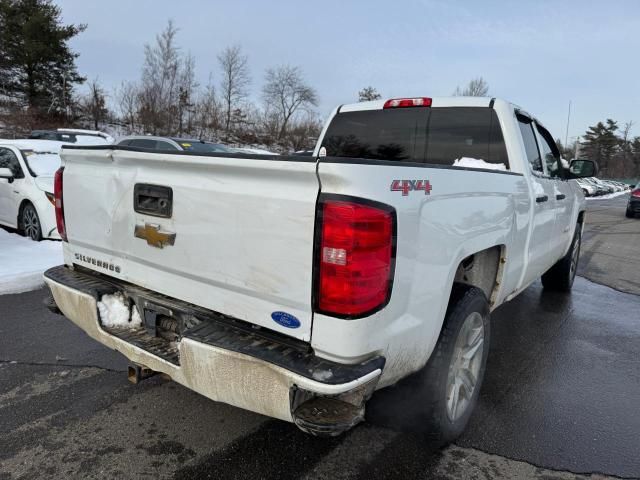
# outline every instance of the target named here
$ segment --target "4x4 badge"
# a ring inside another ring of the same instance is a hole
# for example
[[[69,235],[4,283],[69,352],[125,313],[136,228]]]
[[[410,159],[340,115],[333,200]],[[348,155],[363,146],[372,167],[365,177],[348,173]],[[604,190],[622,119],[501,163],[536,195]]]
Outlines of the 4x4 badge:
[[[146,240],[148,245],[161,249],[165,246],[170,245],[174,245],[176,236],[176,234],[168,232],[162,231],[160,225],[146,223],[143,225],[136,225],[134,232],[135,237]]]
[[[402,196],[408,196],[409,192],[414,191],[424,191],[424,195],[430,195],[432,187],[429,180],[393,180],[390,187],[390,191],[398,191],[402,192]]]

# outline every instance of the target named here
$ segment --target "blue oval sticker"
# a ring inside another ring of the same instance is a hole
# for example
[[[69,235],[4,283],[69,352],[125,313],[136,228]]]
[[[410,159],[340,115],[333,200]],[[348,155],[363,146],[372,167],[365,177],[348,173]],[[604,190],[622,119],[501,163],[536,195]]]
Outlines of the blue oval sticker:
[[[301,322],[294,316],[288,313],[280,311],[276,311],[271,314],[272,319],[277,323],[282,326],[288,328],[298,328],[301,326]]]

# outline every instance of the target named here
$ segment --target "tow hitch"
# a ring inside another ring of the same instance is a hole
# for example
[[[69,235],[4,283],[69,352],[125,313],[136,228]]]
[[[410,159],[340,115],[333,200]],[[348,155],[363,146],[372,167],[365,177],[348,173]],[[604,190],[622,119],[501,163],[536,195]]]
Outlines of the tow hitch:
[[[133,363],[128,366],[128,379],[131,383],[136,384],[140,383],[141,381],[151,377],[159,373],[145,366]]]

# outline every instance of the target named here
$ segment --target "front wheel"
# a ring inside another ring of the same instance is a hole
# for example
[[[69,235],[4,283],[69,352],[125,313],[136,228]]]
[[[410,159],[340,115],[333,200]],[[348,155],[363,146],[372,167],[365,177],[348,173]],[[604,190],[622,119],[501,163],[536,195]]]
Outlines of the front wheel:
[[[455,284],[452,293],[444,324],[437,344],[425,369],[421,380],[422,402],[426,409],[427,439],[439,446],[452,442],[463,432],[477,403],[488,357],[490,331],[489,324],[489,304],[482,290],[467,285]]]
[[[570,248],[566,255],[561,259],[546,272],[541,276],[542,283],[545,290],[569,292],[572,288],[576,273],[579,260],[581,244],[581,225],[577,224],[573,240]]]
[[[35,241],[39,241],[42,240],[42,233],[41,226],[38,215],[33,205],[29,203],[22,210],[20,221],[20,227],[24,235]]]

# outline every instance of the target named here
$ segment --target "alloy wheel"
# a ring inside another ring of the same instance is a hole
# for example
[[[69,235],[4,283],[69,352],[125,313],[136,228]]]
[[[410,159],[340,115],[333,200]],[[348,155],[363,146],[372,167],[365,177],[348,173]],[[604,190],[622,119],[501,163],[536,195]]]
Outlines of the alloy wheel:
[[[455,422],[464,415],[471,403],[478,381],[482,362],[484,346],[484,320],[480,312],[473,312],[464,321],[457,338],[449,368],[446,392],[447,396],[446,403],[447,414],[450,421]]]

